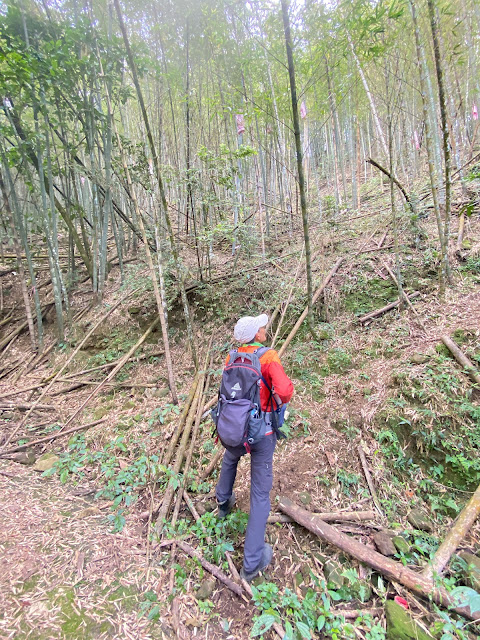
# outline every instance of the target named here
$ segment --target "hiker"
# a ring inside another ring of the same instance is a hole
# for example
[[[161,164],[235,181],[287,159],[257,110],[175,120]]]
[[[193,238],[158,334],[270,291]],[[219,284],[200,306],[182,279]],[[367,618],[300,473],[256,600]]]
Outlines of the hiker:
[[[260,384],[260,402],[262,413],[263,434],[252,445],[242,444],[234,447],[226,446],[216,492],[219,518],[225,518],[230,512],[235,503],[234,485],[238,463],[241,457],[250,450],[251,457],[250,511],[245,540],[243,565],[240,574],[248,583],[271,563],[273,552],[272,547],[264,542],[267,519],[270,511],[270,493],[273,481],[273,455],[277,439],[283,435],[278,431],[283,423],[286,407],[293,394],[293,384],[286,374],[276,351],[262,346],[266,339],[267,314],[263,314],[256,317],[243,317],[236,323],[234,331],[235,340],[243,344],[238,349],[238,354],[259,352],[259,358],[262,380]],[[231,354],[227,359],[227,365],[231,358]],[[237,384],[232,389],[238,388]]]

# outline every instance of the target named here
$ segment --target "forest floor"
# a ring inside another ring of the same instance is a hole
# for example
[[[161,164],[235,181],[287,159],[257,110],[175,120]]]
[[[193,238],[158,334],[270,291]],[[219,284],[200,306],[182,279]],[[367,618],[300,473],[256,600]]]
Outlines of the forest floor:
[[[179,411],[170,403],[160,331],[154,333],[136,356],[84,410],[79,424],[103,420],[84,432],[0,458],[0,638],[223,638],[242,639],[262,629],[254,617],[274,611],[307,638],[312,631],[311,590],[325,593],[335,614],[324,607],[325,637],[383,638],[385,614],[361,617],[350,627],[340,615],[342,610],[382,608],[384,600],[399,594],[408,600],[412,614],[425,631],[444,633],[447,622],[398,584],[383,583],[373,572],[293,523],[270,523],[266,535],[274,549],[274,560],[262,579],[255,603],[239,598],[178,549],[175,556],[153,536],[149,515],[161,498],[162,484],[152,481],[153,470],[172,433]],[[366,324],[358,323],[358,316],[397,298],[383,261],[391,263],[392,239],[367,219],[348,229],[318,230],[314,276],[319,284],[339,255],[345,259],[316,310],[321,344],[314,343],[304,327],[283,357],[284,367],[296,385],[286,426],[287,438],[278,443],[274,461],[273,514],[278,496],[286,496],[309,511],[332,512],[375,509],[358,454],[360,443],[365,451],[382,510],[367,522],[342,523],[334,526],[373,548],[373,535],[381,529],[405,538],[406,546],[395,558],[411,567],[422,566],[448,530],[459,509],[479,482],[478,445],[480,438],[479,400],[467,377],[439,345],[442,334],[452,335],[474,361],[480,362],[480,220],[473,216],[467,224],[468,254],[463,262],[453,260],[455,285],[439,298],[432,240],[419,248],[408,246],[401,263],[408,292],[421,291],[412,310],[391,311]],[[54,350],[34,367],[27,334],[20,335],[2,359],[0,375],[0,437],[4,443],[23,414],[17,405],[33,403],[42,387],[38,386],[61,367],[80,340],[109,307],[135,290],[107,319],[63,373],[90,383],[67,393],[68,379],[57,383],[42,401],[47,408],[34,412],[10,445],[55,433],[110,369],[79,375],[84,370],[114,362],[132,346],[156,314],[146,268],[139,257],[123,286],[116,270],[111,272],[104,302],[96,307],[86,289],[72,295],[72,314],[90,308],[71,328],[66,345]],[[236,317],[243,312],[269,312],[287,296],[302,254],[300,236],[284,241],[283,251],[272,251],[272,262],[251,273],[240,258],[235,282],[217,284],[192,293],[198,349],[203,360],[209,335],[214,335],[209,398],[213,397]],[[216,450],[209,418],[197,440],[189,491],[212,543],[208,544],[183,505],[175,528],[167,524],[164,537],[182,536],[229,574],[223,551],[230,548],[237,568],[241,567],[243,536],[249,504],[248,455],[241,461],[236,485],[237,509],[223,524],[215,519],[213,492],[217,471],[203,481],[199,476]],[[182,406],[194,375],[179,308],[171,312],[172,357]],[[280,334],[284,338],[305,306],[304,284],[300,276]],[[13,276],[3,279],[4,317],[18,302]],[[480,548],[480,526],[475,524],[461,546],[475,554]],[[408,514],[419,507],[432,525],[429,532],[414,528]],[[471,447],[461,451],[453,436],[458,421],[458,437],[471,437]],[[46,454],[57,456],[53,473],[39,466]],[[54,341],[54,326],[49,324],[46,333],[46,345]],[[218,250],[217,261],[228,262],[228,253]]]

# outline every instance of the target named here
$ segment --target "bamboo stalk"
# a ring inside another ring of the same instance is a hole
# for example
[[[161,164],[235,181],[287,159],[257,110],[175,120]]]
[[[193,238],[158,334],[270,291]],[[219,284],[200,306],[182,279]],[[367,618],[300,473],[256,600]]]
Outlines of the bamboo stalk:
[[[363,470],[373,501],[378,512],[383,519],[385,517],[380,505],[380,504],[373,482],[368,466],[364,451],[360,444],[357,448]]]
[[[51,381],[42,392],[35,402],[34,402],[30,411],[25,415],[23,419],[8,437],[3,446],[6,447],[19,430],[24,426],[30,414],[37,405],[48,392],[54,383],[59,377],[98,327],[103,324],[113,311],[125,301],[125,299],[121,299],[112,307],[109,310],[94,326],[86,335],[76,348],[74,350],[65,363],[57,373],[53,375]],[[127,299],[131,296],[134,292],[131,292]],[[48,377],[45,382],[49,381]]]
[[[397,307],[400,303],[400,299],[399,299],[383,307],[358,318],[357,321],[361,323],[368,321],[377,317]],[[409,298],[411,299],[419,296],[421,292],[414,292],[411,294],[409,294]]]
[[[407,303],[410,308],[414,313],[415,315],[419,315],[413,306],[407,294],[404,289],[400,286],[398,281],[396,277],[386,262],[382,260],[381,262],[389,274],[390,277],[396,286],[399,291],[399,293],[403,294],[404,299]]]
[[[422,573],[426,579],[430,579],[441,574],[459,545],[472,526],[480,512],[480,486],[479,486],[456,520],[445,539],[437,550],[430,564],[426,567]]]
[[[199,376],[198,373],[195,377],[184,405],[184,407],[175,431],[170,439],[169,445],[162,459],[162,465],[167,466],[169,465],[175,448],[190,410],[190,407],[195,395],[199,381]]]
[[[213,471],[216,467],[218,463],[221,459],[223,457],[224,451],[223,447],[220,447],[217,451],[212,459],[208,465],[199,476],[199,480],[202,481],[206,479]]]
[[[456,255],[461,258],[462,254],[463,247],[463,243],[465,224],[465,214],[463,208],[459,218],[458,234],[457,236],[456,251]]]
[[[337,271],[343,261],[343,257],[340,257],[336,262],[324,280],[321,286],[316,291],[312,299],[312,304],[315,304],[318,299]],[[281,357],[292,340],[295,336],[307,315],[308,313],[308,306],[303,312],[278,352],[279,357]]]
[[[205,569],[226,586],[234,593],[240,597],[242,597],[243,592],[242,587],[235,583],[229,578],[216,566],[206,560],[198,551],[182,540],[177,540],[176,543],[179,548],[193,558],[198,560],[203,567]]]
[[[303,243],[302,248],[302,252],[298,260],[297,265],[296,271],[292,281],[291,287],[288,295],[287,300],[283,308],[279,322],[274,336],[271,343],[272,350],[274,346],[279,333],[286,313],[292,297],[295,284],[297,280],[300,269],[302,263],[303,253],[305,245]],[[272,325],[273,323],[273,317],[272,319]]]
[[[416,212],[414,204],[406,190],[403,186],[394,175],[372,158],[369,158],[365,161],[378,169],[388,177],[398,188],[401,192],[410,209],[412,214],[416,216]]]
[[[344,610],[340,609],[332,610],[331,613],[334,616],[342,616],[346,619],[353,620],[360,616],[370,615],[375,617],[376,616],[381,616],[385,613],[383,607],[375,607],[373,608],[356,609]]]
[[[179,447],[176,456],[175,461],[171,469],[172,473],[176,475],[180,472],[181,466],[183,461],[188,440],[189,439],[193,423],[195,418],[203,387],[204,373],[200,373],[199,379],[195,393],[185,425]],[[175,489],[172,480],[170,480],[166,490],[160,507],[158,512],[157,525],[157,532],[161,528],[166,517],[172,501]]]
[[[442,341],[449,350],[460,365],[464,367],[465,371],[472,381],[480,386],[480,374],[476,370],[474,366],[467,356],[463,353],[455,343],[455,342],[445,335],[441,336]]]
[[[26,443],[0,452],[0,458],[8,455],[45,442],[49,442],[70,434],[93,427],[106,421],[106,418],[101,419],[93,422],[78,426],[65,431],[61,431]]]
[[[17,404],[13,403],[8,403],[0,402],[0,410],[16,410],[29,411],[30,414],[34,409],[39,410],[56,410],[56,407],[54,405],[40,404],[35,402],[26,404],[24,403]]]
[[[178,279],[180,287],[180,292],[184,311],[187,333],[193,360],[196,368],[198,368],[198,363],[189,307],[185,289],[183,270],[181,266],[172,225],[169,213],[162,175],[160,169],[160,165],[156,147],[153,137],[148,116],[145,105],[138,77],[137,70],[133,54],[130,45],[128,36],[123,18],[122,11],[118,0],[114,0],[115,7],[126,50],[129,66],[135,86],[149,145],[155,171],[163,212],[164,219],[166,223],[172,256],[175,264]],[[172,394],[175,395],[175,390],[171,389]],[[169,345],[165,343],[166,351]]]
[[[28,327],[28,322],[24,321],[21,325],[14,330],[4,338],[2,340],[0,343],[0,351],[4,351],[7,345],[14,339],[21,334],[24,329]],[[42,309],[42,317],[44,317],[55,303],[47,303]],[[33,319],[36,321],[36,318]]]
[[[113,362],[101,365],[91,368],[76,372],[69,373],[62,377],[66,379],[74,378],[94,372],[103,370],[115,367],[119,363],[120,359],[113,361]],[[164,351],[158,351],[148,354],[144,354],[130,358],[128,362],[145,360],[151,357],[156,357],[164,355]]]

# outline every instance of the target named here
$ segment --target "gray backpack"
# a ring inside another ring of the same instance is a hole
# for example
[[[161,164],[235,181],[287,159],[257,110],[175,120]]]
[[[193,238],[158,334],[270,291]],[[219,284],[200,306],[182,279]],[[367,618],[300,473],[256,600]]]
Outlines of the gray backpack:
[[[250,353],[242,352],[235,350],[230,351],[228,361],[223,372],[217,406],[212,409],[211,414],[220,440],[225,447],[236,447],[243,444],[248,452],[250,452],[250,446],[260,441],[265,434],[266,428],[265,416],[261,409],[260,400],[260,385],[262,380],[272,395],[271,390],[261,373],[260,358],[270,347],[261,347]]]

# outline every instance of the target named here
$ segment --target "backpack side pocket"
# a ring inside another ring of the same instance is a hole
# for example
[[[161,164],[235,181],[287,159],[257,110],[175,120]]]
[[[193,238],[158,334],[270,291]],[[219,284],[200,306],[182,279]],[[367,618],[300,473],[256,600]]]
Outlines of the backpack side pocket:
[[[260,441],[265,435],[266,431],[266,427],[265,414],[261,411],[259,417],[256,411],[251,411],[248,423],[248,434],[247,441],[249,445],[255,444]]]

